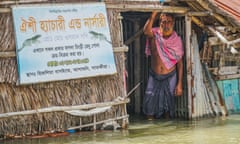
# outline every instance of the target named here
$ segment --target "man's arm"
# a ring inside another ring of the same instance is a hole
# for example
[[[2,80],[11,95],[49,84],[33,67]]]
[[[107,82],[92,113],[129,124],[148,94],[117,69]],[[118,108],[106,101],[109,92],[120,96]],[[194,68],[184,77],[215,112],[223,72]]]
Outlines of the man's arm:
[[[156,11],[153,11],[151,15],[147,21],[145,25],[143,30],[144,34],[148,37],[153,37],[152,27],[156,17],[157,13]]]
[[[182,87],[183,79],[183,62],[182,58],[178,61],[177,66],[177,78],[178,76],[177,85],[175,91],[175,95],[177,96],[181,96],[183,93],[183,85]]]

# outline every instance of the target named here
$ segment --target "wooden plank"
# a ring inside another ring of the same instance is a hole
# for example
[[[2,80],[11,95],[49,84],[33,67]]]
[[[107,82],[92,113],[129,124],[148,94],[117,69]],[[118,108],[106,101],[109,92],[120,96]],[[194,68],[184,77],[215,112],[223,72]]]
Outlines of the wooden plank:
[[[130,11],[147,12],[153,12],[151,11],[155,10],[159,12],[163,12],[176,13],[182,13],[182,14],[186,13],[189,9],[185,7],[169,6],[162,6],[160,3],[159,5],[153,4],[149,4],[147,5],[142,3],[136,4],[128,4],[130,3],[126,4],[125,3],[115,4],[110,3],[105,6],[109,9],[118,9],[122,11]]]
[[[189,16],[185,16],[186,32],[186,56],[187,64],[186,62],[187,69],[186,67],[187,71],[187,88],[188,92],[187,90],[188,98],[188,118],[191,119],[192,117],[193,106],[192,105],[192,93],[191,89],[192,87],[191,83],[192,79],[191,57],[191,41],[190,43],[191,31],[192,27],[191,26],[191,18]]]
[[[201,20],[200,20],[194,16],[191,16],[192,21],[201,28],[203,28],[204,30],[205,25],[203,24]]]
[[[123,11],[133,11],[146,12],[150,12],[154,10],[161,12],[177,13],[181,13],[183,14],[185,13],[190,9],[185,7],[171,6],[162,6],[159,2],[159,5],[153,4],[149,4],[147,5],[142,3],[136,4],[126,4],[122,3],[118,4],[115,3],[111,4],[106,4],[106,7],[110,9],[121,9]],[[11,8],[0,8],[0,13],[6,13],[11,12]],[[24,1],[20,1],[17,3],[27,3],[40,2],[42,1],[38,1],[32,0],[33,1],[22,2]],[[14,4],[16,3],[9,2],[9,4],[15,5]],[[4,5],[4,3],[0,3],[0,5]],[[47,2],[47,1],[48,0],[44,1]]]
[[[11,9],[9,8],[0,8],[0,13],[10,13],[11,11]]]
[[[239,72],[238,67],[240,66],[223,66],[219,68],[218,73],[220,75],[229,75],[238,74]]]
[[[121,47],[113,47],[113,52],[128,52],[128,46],[125,45]]]
[[[231,75],[218,75],[213,78],[216,80],[222,80],[233,79],[240,78],[240,74],[235,74]]]
[[[49,1],[47,0],[16,0],[18,1],[14,0],[2,0],[4,1],[0,1],[0,5],[12,5],[16,4],[17,6],[17,4],[32,3],[47,2]]]
[[[0,52],[0,58],[3,58],[16,57],[16,52],[14,51],[10,51],[8,52]],[[113,47],[113,52],[127,52],[128,50],[128,46],[125,45],[121,47]]]
[[[195,12],[197,11],[195,11],[188,12],[188,15],[191,16],[207,16],[211,15],[211,12],[210,11],[198,12],[200,11]]]
[[[11,57],[15,57],[16,55],[15,51],[12,51],[8,52],[0,52],[0,58],[6,58]]]

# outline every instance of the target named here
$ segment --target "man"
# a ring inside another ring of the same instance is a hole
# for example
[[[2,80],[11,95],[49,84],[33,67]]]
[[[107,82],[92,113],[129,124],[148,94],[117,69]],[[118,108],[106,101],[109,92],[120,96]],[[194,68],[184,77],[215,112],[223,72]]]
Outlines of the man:
[[[184,53],[181,39],[174,30],[174,19],[173,15],[165,13],[160,15],[159,26],[153,28],[153,24],[155,20],[158,13],[155,11],[153,11],[150,17],[147,21],[144,27],[144,33],[147,37],[146,48],[146,52],[145,50],[147,56],[151,55],[151,68],[149,72],[149,77],[143,102],[143,111],[147,116],[149,120],[156,118],[160,118],[163,116],[166,118],[170,118],[174,117],[175,107],[174,96],[181,96],[183,92],[182,86],[183,70],[183,64],[182,57]]]

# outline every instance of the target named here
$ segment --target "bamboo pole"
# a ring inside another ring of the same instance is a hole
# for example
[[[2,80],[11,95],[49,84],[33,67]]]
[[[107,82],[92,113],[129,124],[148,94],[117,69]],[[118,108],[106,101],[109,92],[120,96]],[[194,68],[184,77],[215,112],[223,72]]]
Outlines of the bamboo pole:
[[[11,57],[15,57],[16,55],[15,51],[12,51],[8,52],[0,52],[0,58],[6,58]]]
[[[191,16],[192,22],[199,26],[200,28],[204,29],[205,25],[197,18],[195,16]]]
[[[26,115],[36,114],[43,113],[54,112],[63,111],[78,110],[85,109],[89,109],[98,107],[111,106],[124,104],[129,102],[129,99],[126,99],[122,101],[117,101],[107,102],[91,104],[80,105],[70,106],[56,106],[44,108],[33,110],[22,111],[16,112],[2,113],[0,114],[0,118],[5,118],[13,116]]]
[[[196,69],[198,69],[199,70],[196,65],[197,64],[194,56],[196,49],[195,39],[194,40],[195,33],[194,31],[190,31],[192,32],[191,35],[190,39],[191,43],[190,47],[191,51],[190,59],[191,63],[191,87],[187,87],[190,88],[191,88],[192,102],[192,118],[196,118],[197,117],[199,112],[198,113],[199,107],[198,109],[199,103],[199,102],[201,99],[200,100],[196,91],[196,87],[197,87],[199,83],[197,81],[198,75],[196,75]]]
[[[227,46],[233,45],[234,44],[240,42],[240,38],[234,39],[236,40],[229,41],[218,31],[213,28],[214,27],[208,26],[207,28],[215,35],[224,43],[228,45]]]

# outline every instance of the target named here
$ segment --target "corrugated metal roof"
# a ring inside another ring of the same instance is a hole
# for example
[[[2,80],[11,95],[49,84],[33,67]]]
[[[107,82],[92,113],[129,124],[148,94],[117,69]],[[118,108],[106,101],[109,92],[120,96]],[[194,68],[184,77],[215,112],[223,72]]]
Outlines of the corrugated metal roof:
[[[233,17],[234,18],[239,22],[240,22],[240,0],[214,0],[214,3],[222,10]]]

